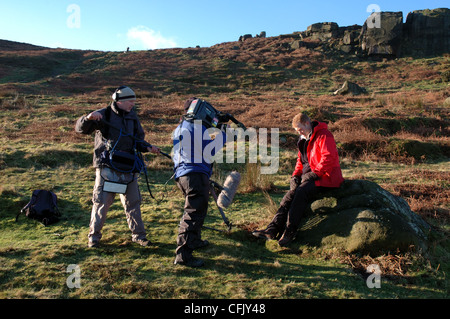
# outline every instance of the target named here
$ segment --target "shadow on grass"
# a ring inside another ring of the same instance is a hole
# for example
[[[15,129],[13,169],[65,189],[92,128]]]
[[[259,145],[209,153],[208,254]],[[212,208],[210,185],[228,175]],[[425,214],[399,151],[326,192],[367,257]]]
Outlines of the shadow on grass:
[[[3,155],[3,166],[8,167],[34,168],[38,169],[44,167],[49,167],[53,168],[66,165],[71,165],[84,166],[88,163],[92,162],[92,154],[90,153],[80,151],[60,150],[45,150],[32,154],[20,150],[12,153]]]

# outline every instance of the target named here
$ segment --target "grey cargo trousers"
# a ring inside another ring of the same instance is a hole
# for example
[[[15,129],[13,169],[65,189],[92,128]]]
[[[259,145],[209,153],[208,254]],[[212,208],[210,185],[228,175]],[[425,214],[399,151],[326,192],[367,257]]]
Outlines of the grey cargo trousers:
[[[121,173],[108,168],[96,168],[96,178],[93,193],[91,217],[88,237],[90,242],[99,242],[102,236],[101,231],[105,223],[108,210],[112,204],[116,194],[103,191],[104,180],[125,183],[129,183],[125,194],[120,194],[121,201],[124,208],[129,228],[132,231],[132,240],[138,240],[146,238],[146,231],[142,220],[140,207],[141,203],[141,196],[138,185],[138,178],[139,174],[127,173]]]

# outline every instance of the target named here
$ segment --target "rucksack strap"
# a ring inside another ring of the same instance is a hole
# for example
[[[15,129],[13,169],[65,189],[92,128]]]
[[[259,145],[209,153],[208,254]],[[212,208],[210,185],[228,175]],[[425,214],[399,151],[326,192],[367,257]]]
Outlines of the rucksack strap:
[[[61,216],[61,213],[57,205],[57,195],[55,193],[51,192],[53,203],[54,208],[55,212],[55,215],[60,216]]]
[[[106,109],[105,114],[105,118],[107,122],[110,122],[110,119],[112,110],[111,106],[108,106]],[[109,136],[109,125],[105,125],[104,134],[104,138],[107,140]]]
[[[15,221],[17,222],[20,215],[21,214],[25,213],[28,208],[34,203],[40,190],[37,190],[33,191],[30,201],[28,202],[26,206],[24,206],[16,216],[16,217]]]

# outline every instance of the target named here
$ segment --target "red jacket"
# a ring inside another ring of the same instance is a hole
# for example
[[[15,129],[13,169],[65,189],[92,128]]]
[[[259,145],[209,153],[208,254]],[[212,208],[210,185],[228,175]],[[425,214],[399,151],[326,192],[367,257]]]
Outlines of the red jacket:
[[[311,170],[320,178],[315,181],[316,186],[331,187],[339,187],[344,180],[340,166],[338,153],[335,141],[333,135],[328,129],[327,123],[319,122],[318,125],[314,127],[307,149],[307,155]],[[296,166],[292,176],[301,176],[302,174],[303,166],[301,160],[301,152],[299,152]]]

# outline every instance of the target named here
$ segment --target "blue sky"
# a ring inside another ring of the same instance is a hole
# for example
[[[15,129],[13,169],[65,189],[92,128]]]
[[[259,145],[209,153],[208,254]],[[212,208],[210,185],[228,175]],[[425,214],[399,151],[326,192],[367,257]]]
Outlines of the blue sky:
[[[449,7],[449,0],[351,0],[331,1],[313,0],[153,0],[104,1],[100,0],[24,0],[12,1],[0,0],[0,39],[29,43],[43,46],[85,50],[122,51],[128,47],[132,50],[138,50],[175,47],[194,47],[198,45],[205,47],[224,42],[235,41],[243,34],[257,35],[262,31],[266,31],[268,37],[305,30],[311,24],[318,22],[337,22],[341,27],[356,24],[362,25],[370,14],[367,10],[370,5],[375,5],[382,11],[402,11],[405,19],[408,12],[428,8]]]

